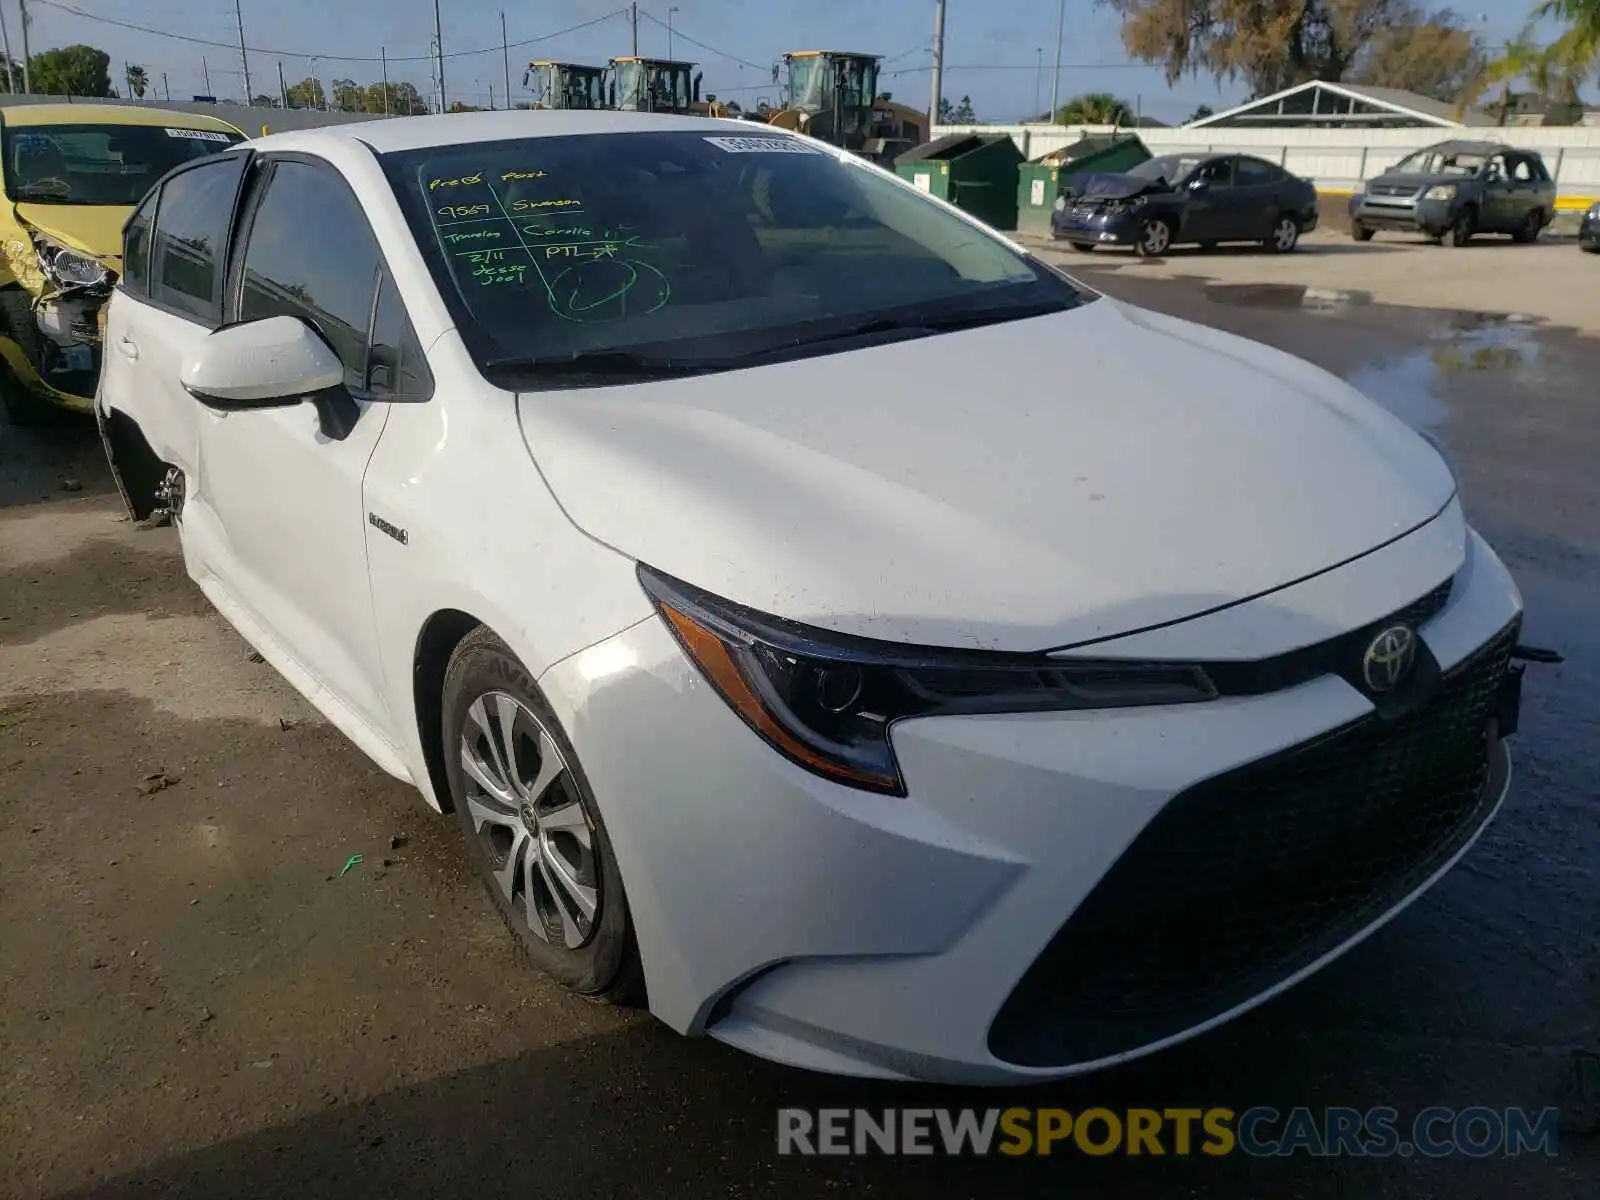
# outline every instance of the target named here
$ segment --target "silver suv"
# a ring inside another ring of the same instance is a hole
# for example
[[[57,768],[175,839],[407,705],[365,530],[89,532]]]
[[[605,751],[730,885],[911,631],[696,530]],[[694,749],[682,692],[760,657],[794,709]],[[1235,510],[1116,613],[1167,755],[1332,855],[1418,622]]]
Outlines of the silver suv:
[[[1518,241],[1533,242],[1554,216],[1556,186],[1538,153],[1496,143],[1469,141],[1447,141],[1416,152],[1358,188],[1349,203],[1351,234],[1358,241],[1369,241],[1376,231],[1385,229],[1418,231],[1449,246],[1463,246],[1477,233],[1511,234]]]

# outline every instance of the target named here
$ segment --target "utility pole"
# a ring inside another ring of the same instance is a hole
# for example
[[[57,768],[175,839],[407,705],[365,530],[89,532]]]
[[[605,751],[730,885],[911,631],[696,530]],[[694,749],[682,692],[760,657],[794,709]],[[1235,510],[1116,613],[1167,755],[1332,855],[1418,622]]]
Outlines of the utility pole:
[[[491,81],[488,88],[489,104],[489,109],[492,111],[496,110],[492,79]]]
[[[1058,15],[1058,27],[1051,94],[1050,123],[1055,123],[1056,115],[1059,110],[1059,88],[1062,51],[1063,43],[1066,0],[1060,0]]]
[[[1035,97],[1032,116],[1036,119],[1040,114],[1040,107],[1042,100],[1042,62],[1043,48],[1039,46],[1036,50],[1036,68]]]
[[[671,61],[673,54],[673,15],[680,10],[678,6],[670,6],[668,9],[667,22],[667,58]]]
[[[631,41],[631,55],[636,58],[639,52],[638,47],[638,3],[634,0],[630,9]]]
[[[938,122],[942,96],[942,79],[944,40],[945,0],[936,0],[934,37],[932,51],[930,126]]]
[[[382,63],[382,86],[385,117],[391,115],[391,108],[390,91],[387,72],[386,47],[380,47],[380,56]]]
[[[203,54],[202,59],[202,65],[205,93],[208,97],[212,95],[211,86],[209,76],[208,64],[205,56]]]
[[[170,87],[167,74],[164,70],[162,74],[163,89],[166,101],[171,103]]]
[[[438,54],[437,71],[440,99],[439,112],[444,113],[448,106],[445,81],[444,62],[445,53],[442,38],[442,26],[439,0],[434,0],[435,30],[435,39]]]
[[[235,0],[236,17],[238,29],[243,73],[245,96],[244,102],[247,107],[251,104],[253,97],[247,51],[242,21],[242,15],[241,0]]]
[[[29,31],[30,20],[27,11],[26,0],[19,0],[19,7],[21,15],[23,89],[25,94],[31,94],[31,74],[30,61],[31,57]]]
[[[281,60],[277,61],[277,71],[280,87],[280,96],[283,108],[287,111],[290,107],[286,84]]]
[[[0,3],[0,42],[3,42],[3,49],[6,60],[6,79],[8,93],[16,93],[15,63],[12,55],[4,15],[4,6]]]
[[[505,85],[505,95],[509,109],[511,106],[510,96],[511,88],[511,77],[509,63],[509,51],[507,38],[505,13],[501,10],[500,19],[502,30],[502,45]]]

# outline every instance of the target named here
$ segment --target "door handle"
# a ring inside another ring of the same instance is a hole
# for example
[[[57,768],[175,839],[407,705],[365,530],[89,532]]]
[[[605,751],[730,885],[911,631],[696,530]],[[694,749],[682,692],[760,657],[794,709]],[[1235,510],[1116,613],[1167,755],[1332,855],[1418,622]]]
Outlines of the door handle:
[[[123,336],[118,339],[117,348],[124,357],[131,361],[136,361],[140,354],[137,344],[127,337]]]

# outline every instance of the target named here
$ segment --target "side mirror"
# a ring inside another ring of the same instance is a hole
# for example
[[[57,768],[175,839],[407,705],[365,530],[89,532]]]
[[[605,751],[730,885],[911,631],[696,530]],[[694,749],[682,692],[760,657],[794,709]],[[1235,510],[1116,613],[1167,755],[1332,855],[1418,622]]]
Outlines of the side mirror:
[[[206,407],[225,413],[296,406],[304,400],[316,405],[324,434],[335,441],[347,438],[361,410],[344,387],[345,367],[328,343],[301,318],[282,315],[213,330],[181,366],[180,379],[185,389]]]

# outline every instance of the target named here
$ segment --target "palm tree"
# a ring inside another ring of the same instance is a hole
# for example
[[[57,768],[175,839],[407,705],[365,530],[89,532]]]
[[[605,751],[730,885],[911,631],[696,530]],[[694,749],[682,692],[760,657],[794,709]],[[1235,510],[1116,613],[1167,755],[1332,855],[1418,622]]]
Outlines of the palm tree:
[[[1128,122],[1132,116],[1132,106],[1109,93],[1088,93],[1072,98],[1059,108],[1054,116],[1054,123],[1066,125],[1118,125]]]
[[[1488,62],[1479,77],[1465,90],[1459,106],[1462,110],[1495,84],[1500,84],[1499,123],[1505,124],[1512,99],[1511,82],[1525,78],[1536,95],[1575,102],[1582,80],[1600,59],[1600,0],[1545,0],[1534,10],[1531,21],[1503,48],[1500,56]],[[1563,21],[1569,26],[1554,42],[1542,46],[1533,39],[1533,22],[1542,18]]]
[[[126,78],[129,95],[136,99],[143,99],[149,86],[149,78],[146,69],[142,66],[130,64],[126,69]]]

